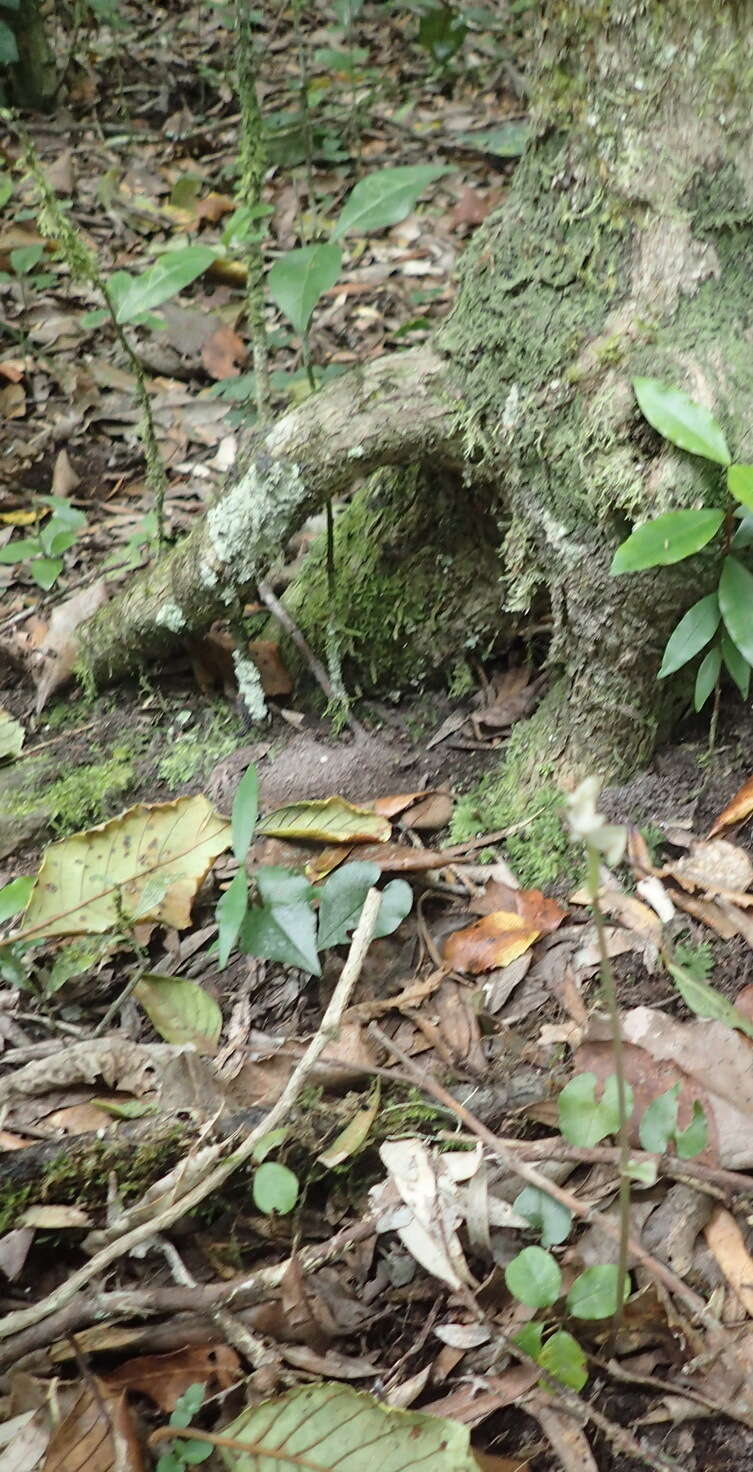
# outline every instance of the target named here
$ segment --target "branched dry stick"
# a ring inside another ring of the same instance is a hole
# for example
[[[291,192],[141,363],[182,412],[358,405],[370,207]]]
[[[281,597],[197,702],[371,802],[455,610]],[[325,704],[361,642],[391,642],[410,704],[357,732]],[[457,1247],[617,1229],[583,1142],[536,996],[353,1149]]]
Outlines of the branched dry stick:
[[[379,891],[371,889],[366,898],[358,925],[353,936],[348,957],[318,1030],[292,1074],[279,1099],[262,1121],[230,1155],[214,1167],[204,1179],[145,1221],[106,1245],[81,1268],[44,1299],[32,1306],[7,1315],[0,1325],[0,1340],[5,1340],[65,1307],[83,1287],[138,1245],[166,1229],[221,1187],[238,1168],[251,1158],[259,1141],[283,1122],[326,1046],[338,1032],[341,1020],[359,976],[374,933],[380,902]],[[153,1189],[158,1195],[160,1182]]]

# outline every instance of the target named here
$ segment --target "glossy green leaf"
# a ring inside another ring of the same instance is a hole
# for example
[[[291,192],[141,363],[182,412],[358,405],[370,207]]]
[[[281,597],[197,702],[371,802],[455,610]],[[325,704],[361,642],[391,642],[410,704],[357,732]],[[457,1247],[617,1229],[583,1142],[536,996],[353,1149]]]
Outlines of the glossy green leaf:
[[[37,555],[40,550],[40,543],[35,539],[26,538],[13,541],[0,549],[0,564],[9,565]]]
[[[647,1107],[640,1121],[639,1130],[639,1137],[642,1149],[654,1153],[663,1153],[667,1150],[669,1142],[674,1136],[676,1129],[678,1112],[679,1082],[667,1091],[655,1097]]]
[[[615,1075],[609,1075],[605,1081],[601,1099],[596,1100],[596,1077],[591,1073],[577,1074],[562,1090],[559,1097],[559,1122],[561,1133],[570,1144],[591,1148],[608,1135],[617,1133],[619,1126],[617,1080]],[[633,1094],[630,1085],[626,1085],[626,1110],[628,1117],[633,1113]]]
[[[708,652],[699,666],[695,683],[694,696],[694,707],[696,711],[700,711],[716,687],[721,670],[722,658],[720,645],[714,645]]]
[[[400,222],[409,214],[427,186],[449,171],[445,165],[410,165],[385,169],[369,174],[353,188],[332,233],[335,240],[353,232],[363,233],[383,228]]]
[[[686,613],[671,634],[666,646],[658,678],[665,678],[686,664],[706,645],[716,632],[721,616],[717,594],[712,593],[696,602]]]
[[[635,378],[633,384],[639,406],[646,419],[663,437],[684,450],[725,466],[730,464],[731,458],[722,429],[708,410],[694,401],[682,391],[655,379]]]
[[[252,1190],[254,1202],[258,1209],[267,1214],[287,1215],[292,1211],[298,1198],[299,1190],[298,1179],[292,1171],[282,1164],[275,1162],[265,1162],[255,1171]]]
[[[309,904],[304,901],[290,905],[268,906],[249,909],[241,930],[240,944],[243,951],[259,958],[274,960],[318,976],[321,972],[316,946],[315,931],[316,926],[315,917]]]
[[[555,1378],[576,1391],[580,1391],[587,1382],[588,1376],[586,1356],[578,1342],[568,1331],[562,1330],[554,1333],[546,1342],[536,1357],[539,1364]]]
[[[668,960],[667,967],[677,988],[690,1010],[700,1017],[721,1021],[753,1038],[753,1023],[730,1002],[707,983],[694,977],[684,968]]]
[[[725,626],[734,644],[749,664],[753,664],[753,576],[735,557],[727,556],[724,560],[719,586],[719,603]]]
[[[574,1317],[584,1319],[597,1320],[609,1317],[616,1312],[618,1289],[618,1268],[614,1265],[604,1264],[588,1268],[575,1279],[567,1295],[567,1308]],[[628,1298],[631,1290],[629,1277],[626,1273],[623,1282],[623,1301]]]
[[[15,878],[0,889],[0,925],[26,908],[35,883],[35,875]]]
[[[618,548],[614,555],[610,570],[612,575],[643,570],[656,566],[671,565],[694,554],[704,547],[720,529],[724,518],[723,510],[713,509],[683,510],[666,513],[638,527]]]
[[[753,465],[732,464],[727,468],[727,486],[730,493],[737,501],[749,508],[753,509]]]
[[[572,1215],[569,1209],[540,1189],[527,1185],[519,1194],[513,1203],[513,1209],[528,1220],[541,1234],[541,1245],[545,1248],[558,1244],[565,1240],[569,1234],[572,1221]]]
[[[216,1001],[198,985],[185,979],[148,972],[138,982],[134,994],[145,1010],[155,1029],[164,1040],[177,1045],[190,1044],[199,1052],[209,1054],[215,1051],[222,1025],[222,1014]]]
[[[692,1119],[686,1128],[676,1134],[676,1152],[679,1157],[685,1159],[690,1159],[701,1153],[707,1148],[709,1140],[708,1122],[704,1111],[699,1101],[694,1099]]]
[[[543,1331],[544,1326],[538,1321],[532,1319],[513,1335],[513,1343],[519,1346],[522,1351],[538,1361],[542,1345]]]
[[[730,546],[732,551],[737,552],[753,545],[753,513],[748,511],[743,512],[740,507],[735,515],[739,520],[739,524],[732,538]]]
[[[53,586],[62,571],[64,565],[61,558],[51,558],[41,557],[32,560],[29,566],[29,572],[38,586],[47,591]]]
[[[337,246],[327,243],[291,250],[275,262],[268,274],[267,283],[270,296],[299,335],[305,334],[315,307],[322,295],[334,285],[340,274],[343,255]]]
[[[238,940],[239,934],[248,909],[248,883],[245,869],[241,868],[236,874],[228,887],[221,896],[216,908],[216,918],[218,925],[218,961],[220,968],[224,968]]]
[[[561,1274],[559,1266],[552,1255],[535,1245],[523,1249],[505,1268],[505,1279],[509,1292],[522,1303],[533,1308],[551,1306],[561,1293]]]
[[[233,800],[231,820],[233,851],[239,863],[244,863],[253,835],[258,815],[258,773],[254,765],[248,767],[238,786]]]
[[[721,638],[721,648],[725,667],[738,689],[743,699],[747,699],[750,686],[751,666],[746,659],[735,646],[726,630],[723,628]]]
[[[324,949],[347,943],[353,930],[357,924],[369,889],[378,883],[381,873],[377,865],[367,862],[356,861],[342,866],[336,870],[318,890],[320,897],[318,935],[318,947]],[[397,879],[390,882],[382,892],[374,934],[375,939],[391,934],[410,911],[412,904],[412,892],[409,884],[402,880]]]
[[[262,866],[256,871],[255,878],[258,891],[264,905],[292,905],[302,901],[309,901],[315,894],[315,890],[305,875],[277,866]]]
[[[154,265],[136,277],[132,277],[119,296],[116,307],[116,318],[119,324],[131,322],[176,295],[205,272],[214,261],[216,253],[208,247],[196,245],[166,252]],[[111,279],[110,286],[111,293],[114,283]]]

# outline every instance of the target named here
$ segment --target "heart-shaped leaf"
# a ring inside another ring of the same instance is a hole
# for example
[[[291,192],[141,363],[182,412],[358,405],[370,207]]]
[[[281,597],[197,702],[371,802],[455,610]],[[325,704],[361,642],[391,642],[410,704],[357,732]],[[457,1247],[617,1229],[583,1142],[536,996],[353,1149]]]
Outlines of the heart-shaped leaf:
[[[310,905],[304,902],[294,904],[253,908],[248,911],[241,931],[240,942],[243,951],[259,958],[274,960],[318,976],[321,972],[316,946],[316,920]]]

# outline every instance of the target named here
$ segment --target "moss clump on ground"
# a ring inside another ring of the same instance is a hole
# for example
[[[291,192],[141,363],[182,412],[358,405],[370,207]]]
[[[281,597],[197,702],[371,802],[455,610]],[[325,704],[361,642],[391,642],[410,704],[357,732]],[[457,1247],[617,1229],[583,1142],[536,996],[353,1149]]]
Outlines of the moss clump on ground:
[[[170,749],[167,755],[160,761],[157,769],[159,778],[172,787],[191,782],[198,775],[203,776],[217,763],[237,748],[239,735],[239,721],[225,708],[214,713],[205,729],[196,728],[179,736],[173,731],[169,732]]]
[[[551,769],[539,768],[537,783],[531,783],[527,759],[529,755],[526,726],[522,726],[511,738],[504,762],[500,768],[486,775],[475,789],[460,799],[456,807],[451,826],[451,841],[458,842],[490,832],[521,825],[520,830],[504,840],[505,856],[523,888],[543,887],[557,881],[574,851],[562,820],[562,791],[551,782]]]
[[[51,782],[43,775],[16,794],[10,794],[7,799],[9,810],[18,816],[45,809],[50,825],[58,836],[64,836],[101,821],[112,814],[116,801],[133,785],[135,774],[132,754],[124,747],[117,747],[102,761],[76,768],[63,777]]]

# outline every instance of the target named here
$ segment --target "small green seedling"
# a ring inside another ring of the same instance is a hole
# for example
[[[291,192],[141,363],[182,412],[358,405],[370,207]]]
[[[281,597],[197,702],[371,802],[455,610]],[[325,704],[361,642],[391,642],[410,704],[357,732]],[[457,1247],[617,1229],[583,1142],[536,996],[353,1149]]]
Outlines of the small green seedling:
[[[240,868],[217,905],[219,964],[224,967],[237,944],[243,952],[261,959],[273,960],[318,976],[322,973],[318,951],[346,944],[359,921],[368,890],[377,884],[382,874],[376,864],[365,862],[348,863],[335,870],[323,884],[313,885],[304,875],[279,867],[261,867],[254,874],[257,903],[250,903],[245,861],[256,824],[258,811],[258,782],[255,769],[249,768],[238,787],[232,810],[233,849]],[[412,909],[412,890],[404,880],[394,879],[384,887],[374,935],[378,938],[391,934]]]
[[[43,496],[38,498],[42,504],[51,508],[53,514],[40,525],[37,533],[9,543],[0,549],[0,564],[8,565],[23,562],[28,563],[28,571],[39,587],[46,591],[53,587],[63,569],[64,563],[63,554],[74,544],[79,533],[86,523],[86,517],[65,499],[53,496]]]
[[[166,1447],[157,1460],[155,1472],[184,1472],[184,1469],[207,1460],[214,1448],[211,1442],[178,1437]],[[198,1412],[203,1402],[206,1388],[204,1384],[196,1383],[189,1387],[178,1400],[168,1424],[180,1430],[188,1427]]]
[[[639,406],[652,428],[673,444],[718,466],[723,480],[724,506],[670,511],[636,528],[614,555],[611,567],[612,574],[632,573],[685,560],[714,542],[718,555],[717,586],[690,607],[668,639],[658,677],[663,680],[703,653],[696,675],[693,706],[699,711],[718,687],[723,667],[746,699],[753,665],[753,575],[737,555],[753,543],[753,465],[734,463],[722,429],[709,411],[681,391],[654,379],[637,378],[632,382]]]

